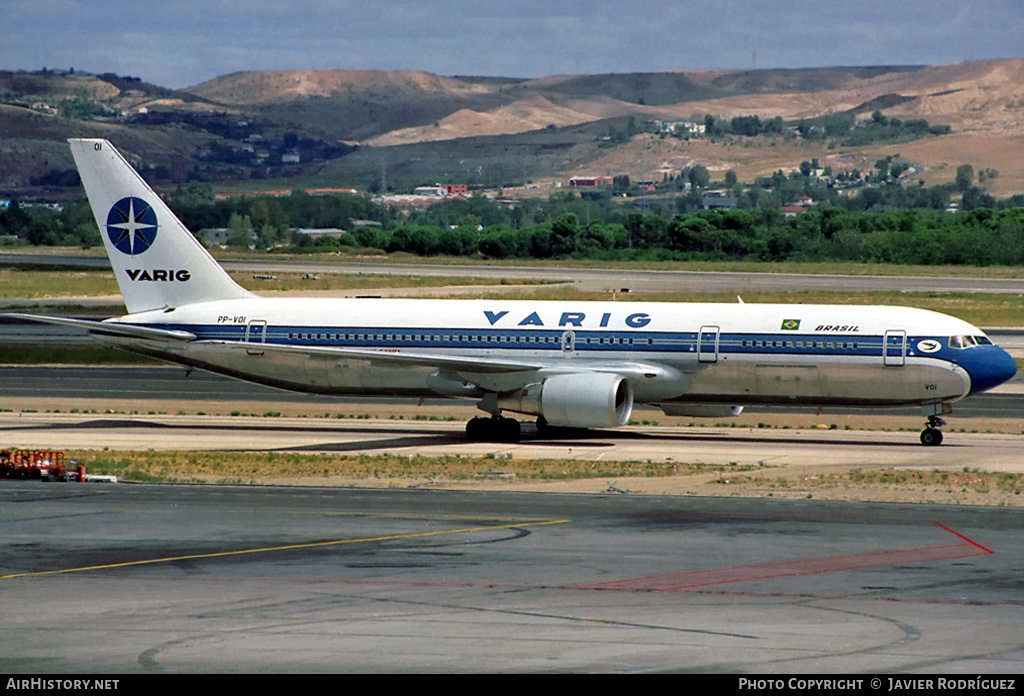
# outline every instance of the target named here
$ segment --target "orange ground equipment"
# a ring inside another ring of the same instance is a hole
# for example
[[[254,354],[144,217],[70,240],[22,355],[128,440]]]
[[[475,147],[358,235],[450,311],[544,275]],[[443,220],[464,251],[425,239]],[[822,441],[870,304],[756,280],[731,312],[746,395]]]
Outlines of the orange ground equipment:
[[[13,448],[0,451],[0,478],[33,479],[67,481],[66,453],[62,451],[50,450],[26,450]]]

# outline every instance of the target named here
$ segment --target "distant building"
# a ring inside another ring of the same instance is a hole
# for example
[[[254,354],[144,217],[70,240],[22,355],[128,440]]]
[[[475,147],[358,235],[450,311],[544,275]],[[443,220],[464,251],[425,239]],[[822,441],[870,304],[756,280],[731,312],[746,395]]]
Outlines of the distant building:
[[[444,184],[438,183],[433,185],[417,187],[414,191],[412,195],[423,196],[447,197],[450,196],[463,196],[468,195],[468,184]]]
[[[584,188],[613,185],[613,180],[611,177],[603,176],[596,176],[592,177],[574,177],[569,180],[569,186],[575,188]]]
[[[684,135],[693,136],[704,135],[706,132],[706,124],[687,120],[657,120],[653,122],[657,132],[670,135]]]
[[[206,246],[223,246],[227,245],[234,230],[227,228],[205,228],[198,231],[196,235]],[[256,233],[252,230],[247,230],[250,240],[254,243],[256,239]]]
[[[346,230],[334,228],[293,228],[293,232],[307,236],[312,239],[317,239],[325,236],[330,237],[339,238],[347,234]]]
[[[214,245],[223,245],[227,243],[231,230],[227,228],[205,228],[199,230],[196,234],[207,246]]]
[[[382,228],[383,226],[381,222],[371,220],[359,219],[352,219],[351,222],[353,228],[367,227],[378,228]]]
[[[723,209],[727,210],[735,208],[738,204],[738,198],[725,191],[718,190],[706,191],[702,198],[702,208],[706,210]]]

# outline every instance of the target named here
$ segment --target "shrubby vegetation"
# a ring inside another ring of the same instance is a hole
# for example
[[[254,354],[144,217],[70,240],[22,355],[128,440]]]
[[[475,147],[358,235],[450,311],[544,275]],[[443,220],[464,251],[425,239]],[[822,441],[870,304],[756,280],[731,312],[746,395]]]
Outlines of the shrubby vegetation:
[[[643,208],[613,197],[613,187],[585,198],[564,192],[545,199],[529,199],[509,208],[481,196],[445,201],[407,216],[359,195],[312,196],[297,192],[285,197],[257,196],[215,200],[208,185],[193,184],[167,199],[189,229],[215,227],[255,233],[256,248],[318,251],[374,249],[415,254],[495,258],[544,259],[571,257],[610,260],[677,260],[841,261],[909,264],[1024,265],[1024,195],[999,202],[974,185],[974,172],[966,164],[952,185],[931,187],[882,184],[863,188],[855,196],[841,197],[807,173],[773,177],[749,189],[736,186],[737,208],[730,210],[701,210],[701,193],[645,199]],[[0,234],[14,235],[32,245],[98,245],[101,240],[85,201],[72,202],[59,212],[43,207],[26,207],[15,201],[0,213]],[[341,239],[295,235],[291,228],[344,228],[352,232]],[[778,206],[808,195],[817,205],[794,217],[785,217]],[[962,209],[955,213],[944,212],[952,196],[960,194]],[[876,177],[884,182],[891,162],[882,160]],[[247,245],[253,234],[235,236],[235,244]]]
[[[870,119],[858,120],[855,112],[849,111],[796,121],[786,122],[780,117],[763,120],[757,115],[737,116],[727,119],[708,114],[701,119],[695,117],[695,122],[702,122],[705,129],[704,136],[713,139],[721,139],[736,136],[748,137],[767,136],[797,137],[811,142],[827,142],[830,147],[843,146],[853,147],[882,142],[907,142],[926,137],[944,135],[952,132],[949,125],[933,125],[924,119],[903,119],[886,117],[880,110],[875,110]],[[676,137],[689,138],[693,135],[684,131],[676,133]]]
[[[14,237],[31,245],[56,246],[79,246],[88,247],[102,244],[90,207],[85,199],[65,205],[61,212],[45,206],[22,206],[15,198],[6,209],[0,209],[0,236],[7,237],[6,243],[11,244]]]
[[[853,114],[845,113],[824,116],[799,122],[797,129],[803,139],[829,141],[834,145],[855,147],[880,142],[907,142],[930,136],[944,135],[951,132],[949,125],[933,125],[924,119],[912,119],[904,120],[886,117],[882,112],[876,110],[868,120],[857,122]]]
[[[680,260],[843,261],[912,264],[1024,265],[1024,207],[996,211],[984,209],[955,214],[918,210],[870,214],[830,207],[787,219],[776,210],[702,211],[666,219],[658,215],[629,212],[620,222],[593,221],[585,225],[576,213],[566,212],[552,220],[515,229],[503,224],[479,228],[471,220],[453,229],[432,225],[407,224],[393,229],[359,229],[351,236],[353,244],[374,246],[390,252],[405,251],[421,255],[478,253],[487,258],[551,258],[566,257],[614,260]]]

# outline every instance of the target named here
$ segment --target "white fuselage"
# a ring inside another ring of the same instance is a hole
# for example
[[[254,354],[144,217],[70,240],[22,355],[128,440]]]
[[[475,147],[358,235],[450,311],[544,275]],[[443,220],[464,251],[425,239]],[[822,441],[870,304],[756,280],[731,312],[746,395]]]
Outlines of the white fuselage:
[[[124,317],[121,322],[192,332],[199,340],[179,345],[121,337],[103,339],[118,347],[285,389],[322,394],[372,394],[475,397],[484,392],[509,393],[551,375],[584,371],[621,373],[630,380],[637,403],[832,405],[875,407],[929,404],[956,400],[980,387],[972,382],[972,363],[1005,353],[989,343],[980,330],[966,322],[934,312],[909,308],[865,306],[471,300],[343,299],[293,299],[257,298],[199,303],[167,311],[152,311]],[[491,371],[470,363],[490,359],[523,364],[523,370]],[[466,364],[425,364],[430,355],[466,359]],[[260,349],[262,344],[306,349],[292,352]],[[951,337],[968,337],[968,347],[955,347]],[[237,342],[246,342],[247,350],[237,350]]]

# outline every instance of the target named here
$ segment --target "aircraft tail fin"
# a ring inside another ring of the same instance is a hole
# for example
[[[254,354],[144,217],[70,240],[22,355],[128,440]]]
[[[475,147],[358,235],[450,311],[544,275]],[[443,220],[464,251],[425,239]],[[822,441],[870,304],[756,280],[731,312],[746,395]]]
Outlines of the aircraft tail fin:
[[[206,301],[249,298],[253,295],[235,283],[163,201],[109,142],[102,139],[70,139],[69,143],[107,252],[129,313],[179,306]]]

